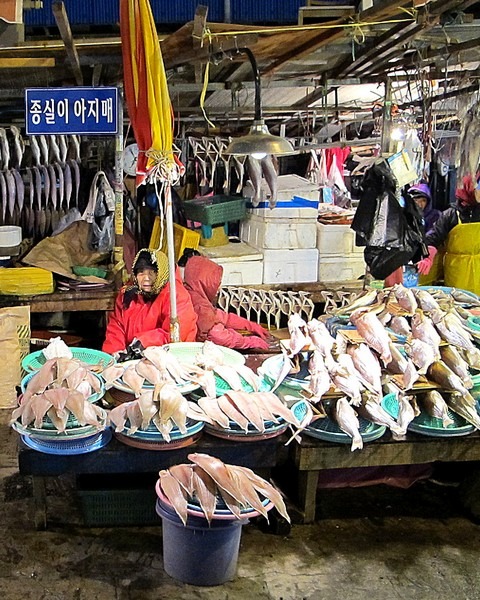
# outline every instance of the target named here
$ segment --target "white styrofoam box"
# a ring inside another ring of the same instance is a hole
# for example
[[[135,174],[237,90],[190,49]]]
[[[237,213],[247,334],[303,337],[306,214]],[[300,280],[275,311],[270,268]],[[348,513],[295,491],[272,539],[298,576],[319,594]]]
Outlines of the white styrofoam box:
[[[317,223],[317,241],[316,246],[320,253],[320,257],[327,255],[363,255],[364,247],[355,245],[355,231],[351,229],[349,224],[329,224]]]
[[[318,213],[319,197],[319,187],[303,177],[293,174],[278,176],[277,181],[278,187],[276,208],[271,209],[269,206],[269,199],[271,195],[270,189],[264,179],[262,181],[261,194],[262,200],[256,208],[249,202],[247,202],[247,213],[253,214],[259,216],[266,216],[270,218],[316,218]]]
[[[267,249],[263,251],[264,256],[263,267],[263,284],[317,282],[318,264],[318,250],[315,248],[312,249],[285,249],[281,250]]]
[[[258,285],[263,283],[263,263],[261,260],[251,261],[224,262],[218,259],[214,261],[222,265],[223,269],[222,282],[222,286],[234,285],[232,286],[245,285]]]
[[[320,254],[318,266],[318,280],[320,283],[329,282],[349,282],[357,280],[361,276],[365,274],[365,264],[363,256],[327,256]]]
[[[200,253],[223,267],[222,285],[254,285],[263,283],[263,253],[243,242],[214,247],[198,247]]]
[[[316,219],[293,219],[285,218],[281,219],[277,218],[260,217],[256,215],[248,215],[240,224],[240,236],[241,240],[256,248],[263,249],[294,249],[315,248],[317,235],[316,223]]]

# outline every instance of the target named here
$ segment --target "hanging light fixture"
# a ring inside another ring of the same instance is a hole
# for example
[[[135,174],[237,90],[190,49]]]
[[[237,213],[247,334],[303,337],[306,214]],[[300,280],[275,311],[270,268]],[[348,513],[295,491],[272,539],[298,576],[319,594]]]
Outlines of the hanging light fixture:
[[[264,158],[268,155],[275,155],[290,154],[294,152],[292,144],[286,139],[282,137],[270,134],[262,116],[261,95],[261,87],[260,76],[256,60],[251,50],[246,48],[239,48],[238,52],[246,54],[250,61],[254,75],[255,89],[255,112],[254,121],[247,135],[232,140],[226,149],[223,153],[231,155],[249,155],[260,160]]]

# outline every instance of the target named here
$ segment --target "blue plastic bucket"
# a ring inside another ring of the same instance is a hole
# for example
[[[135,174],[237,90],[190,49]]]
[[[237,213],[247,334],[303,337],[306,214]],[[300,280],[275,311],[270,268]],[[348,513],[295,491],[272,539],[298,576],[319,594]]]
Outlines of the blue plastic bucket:
[[[167,574],[176,579],[185,583],[200,586],[213,586],[222,584],[233,579],[236,574],[242,525],[246,523],[245,519],[220,520],[212,519],[210,526],[205,518],[188,515],[186,527],[173,509],[158,499],[156,505],[156,511],[162,519],[162,531],[164,568]]]

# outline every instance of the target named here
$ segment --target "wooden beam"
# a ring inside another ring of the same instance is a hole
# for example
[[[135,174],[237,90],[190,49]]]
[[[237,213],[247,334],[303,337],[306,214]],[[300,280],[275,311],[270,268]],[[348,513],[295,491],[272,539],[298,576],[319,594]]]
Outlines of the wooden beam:
[[[198,5],[196,9],[194,18],[192,34],[193,44],[194,48],[199,48],[203,47],[204,43],[204,36],[205,30],[207,26],[207,22],[208,6]]]
[[[56,62],[54,58],[0,58],[0,69],[13,68],[44,68],[55,67]]]
[[[77,85],[82,86],[83,84],[83,76],[80,65],[79,57],[73,38],[69,22],[64,3],[63,1],[55,1],[52,5],[53,14],[65,47]]]

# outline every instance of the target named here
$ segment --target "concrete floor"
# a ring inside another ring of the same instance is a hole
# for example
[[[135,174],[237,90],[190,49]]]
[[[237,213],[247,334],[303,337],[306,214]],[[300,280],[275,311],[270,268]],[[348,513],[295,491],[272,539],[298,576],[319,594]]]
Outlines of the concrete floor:
[[[247,598],[255,600],[383,600],[387,598],[417,600],[480,600],[480,528],[464,516],[458,504],[455,489],[423,481],[406,490],[375,486],[365,488],[323,491],[319,496],[318,519],[313,525],[294,525],[289,535],[283,536],[262,532],[256,523],[243,528],[236,580],[216,587],[197,587],[177,582],[163,571],[161,527],[87,528],[83,526],[71,481],[62,478],[52,481],[48,488],[49,526],[48,531],[35,531],[32,521],[31,482],[18,474],[16,454],[17,435],[6,426],[10,411],[0,411],[0,559],[0,600],[9,600],[230,600]]]

